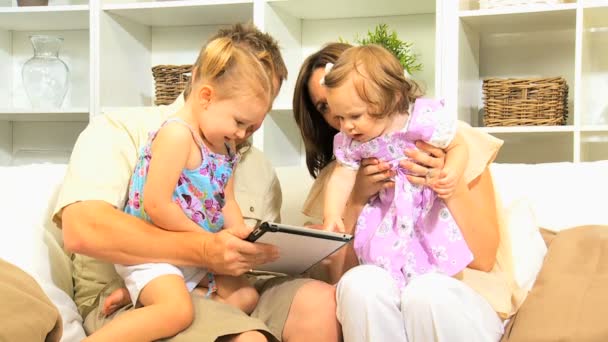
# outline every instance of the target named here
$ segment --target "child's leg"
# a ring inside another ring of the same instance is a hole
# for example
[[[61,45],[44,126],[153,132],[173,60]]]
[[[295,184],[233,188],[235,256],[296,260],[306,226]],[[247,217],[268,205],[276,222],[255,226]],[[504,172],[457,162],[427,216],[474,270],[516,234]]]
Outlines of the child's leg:
[[[139,300],[143,307],[125,313],[113,319],[110,323],[99,330],[85,340],[86,342],[103,341],[152,341],[172,336],[187,328],[192,322],[194,315],[192,300],[182,277],[172,274],[158,277],[146,285],[140,293]]]
[[[125,287],[114,290],[106,299],[105,298],[102,309],[102,313],[106,316],[110,315],[122,307],[130,303],[131,301],[128,290]]]
[[[217,295],[213,298],[219,301],[227,303],[240,309],[249,315],[255,308],[259,299],[259,295],[255,288],[251,286],[244,276],[238,277],[219,275],[215,275],[215,278],[217,286]]]

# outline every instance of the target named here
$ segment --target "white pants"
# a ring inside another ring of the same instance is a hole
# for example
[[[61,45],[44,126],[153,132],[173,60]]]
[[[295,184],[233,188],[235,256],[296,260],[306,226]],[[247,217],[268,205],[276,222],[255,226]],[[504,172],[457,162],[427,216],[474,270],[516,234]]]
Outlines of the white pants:
[[[341,324],[345,342],[385,342],[498,342],[503,334],[503,323],[487,301],[463,282],[442,274],[430,273],[414,278],[400,295],[394,282],[387,271],[379,267],[371,265],[362,265],[349,270],[341,279],[337,286],[337,317]]]

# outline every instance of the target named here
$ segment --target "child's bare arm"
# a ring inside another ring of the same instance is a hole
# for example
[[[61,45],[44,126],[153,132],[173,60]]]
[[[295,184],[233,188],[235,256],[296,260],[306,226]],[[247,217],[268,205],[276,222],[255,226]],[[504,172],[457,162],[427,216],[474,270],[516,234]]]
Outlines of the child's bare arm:
[[[152,153],[153,157],[150,162],[146,183],[144,187],[144,209],[155,225],[170,231],[192,231],[201,232],[200,227],[186,216],[181,207],[173,201],[172,197],[182,171],[186,165],[191,150],[192,138],[188,128],[177,124],[167,124],[159,131],[152,145]]]
[[[464,173],[469,159],[469,153],[468,148],[459,130],[456,133],[454,138],[445,150],[446,154],[445,164],[437,180],[430,185],[438,195],[440,198],[448,198],[453,195],[457,184]]]
[[[332,173],[326,186],[324,202],[324,229],[329,230],[337,229],[339,231],[344,231],[344,226],[342,220],[343,213],[356,179],[356,170],[351,169],[340,164],[337,164]]]
[[[235,197],[234,190],[234,177],[235,176],[231,177],[226,185],[224,192],[225,194],[225,204],[222,210],[224,217],[224,228],[245,227],[245,223],[242,214]]]

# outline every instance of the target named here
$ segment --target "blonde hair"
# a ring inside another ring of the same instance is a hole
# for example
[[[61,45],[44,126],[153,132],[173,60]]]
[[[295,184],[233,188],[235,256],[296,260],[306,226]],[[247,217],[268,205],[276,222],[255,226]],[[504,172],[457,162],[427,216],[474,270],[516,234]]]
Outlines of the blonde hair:
[[[330,89],[339,87],[352,75],[356,90],[361,99],[370,105],[370,115],[380,118],[396,113],[408,113],[409,105],[417,98],[423,95],[418,84],[404,76],[404,71],[397,58],[382,46],[373,44],[351,47],[342,53],[329,73],[324,76],[324,85]]]
[[[279,82],[278,87],[280,88],[283,81],[287,79],[288,72],[281,54],[278,42],[270,35],[262,32],[251,23],[243,24],[238,23],[228,28],[220,29],[216,34],[209,39],[209,42],[219,38],[228,38],[236,45],[241,46],[255,54],[262,62],[267,72],[272,78],[276,76]],[[186,100],[191,90],[191,84],[188,83],[184,91],[184,98]],[[268,55],[273,63],[267,64]],[[273,89],[273,93],[277,93],[278,89]]]
[[[245,47],[234,43],[230,38],[222,37],[210,41],[201,51],[193,67],[193,76],[192,83],[193,87],[202,82],[210,84],[215,87],[219,98],[246,96],[252,96],[267,102],[269,110],[272,102],[273,92],[272,74],[267,72],[274,69],[271,56],[267,53],[259,52],[255,54]]]

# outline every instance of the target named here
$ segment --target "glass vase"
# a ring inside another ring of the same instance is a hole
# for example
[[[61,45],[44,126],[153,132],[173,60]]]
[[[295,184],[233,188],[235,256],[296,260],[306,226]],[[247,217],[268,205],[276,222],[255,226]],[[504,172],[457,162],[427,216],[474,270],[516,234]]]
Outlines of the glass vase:
[[[68,89],[69,70],[67,66],[59,57],[59,51],[64,38],[56,36],[38,35],[29,36],[34,52],[34,56],[25,62],[22,69],[22,77],[25,90],[33,108],[59,108],[62,104]]]

